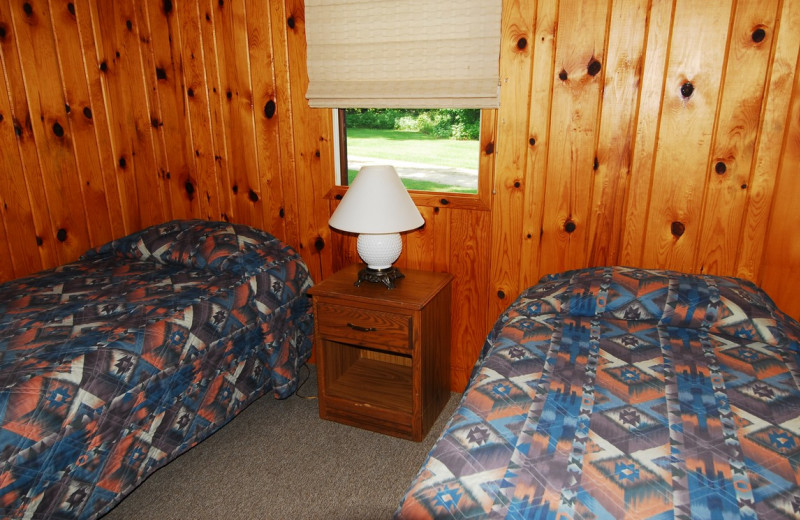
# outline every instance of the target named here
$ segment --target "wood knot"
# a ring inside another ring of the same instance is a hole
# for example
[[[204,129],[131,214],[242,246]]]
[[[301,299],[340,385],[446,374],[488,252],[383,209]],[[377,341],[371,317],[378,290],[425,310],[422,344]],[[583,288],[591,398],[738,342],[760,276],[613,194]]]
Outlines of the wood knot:
[[[284,208],[280,208],[279,211],[279,216],[280,218],[284,218],[285,216],[285,212]]]
[[[188,98],[189,97],[194,97],[194,92],[192,88],[188,88],[187,91]]]
[[[126,160],[124,156],[121,156],[118,161],[119,166],[121,169],[125,169],[127,165],[127,164]]]
[[[173,9],[173,5],[172,0],[163,0],[162,7],[163,5],[163,10],[165,15],[169,15]]]
[[[248,197],[252,202],[256,202],[259,200],[259,196],[258,195],[255,191],[251,189],[249,192]]]
[[[514,187],[516,188],[520,188],[521,184],[518,180],[514,182]]]
[[[715,164],[715,172],[720,175],[724,174],[726,172],[727,168],[725,163],[721,161],[720,161]]]
[[[685,232],[685,225],[678,221],[676,221],[671,224],[671,232],[675,237],[679,237],[683,235]]]
[[[83,108],[83,115],[88,119],[92,119],[93,116],[92,111],[89,106]]]
[[[99,66],[99,68],[102,72],[106,72],[108,67],[106,61],[102,61]]]
[[[167,78],[166,70],[164,68],[158,67],[156,69],[156,76],[158,80],[166,80]]]
[[[687,99],[691,97],[694,91],[694,87],[692,83],[687,81],[688,82],[683,83],[680,88],[680,92],[683,97]]]
[[[75,10],[74,3],[70,2],[69,4],[68,2],[67,8],[68,12],[73,16],[75,16]]]
[[[322,237],[318,236],[316,238],[314,242],[314,246],[317,251],[320,252],[324,249],[325,245],[325,241]]]
[[[531,137],[528,142],[530,146],[534,146],[536,143],[536,142],[535,138]]]
[[[276,109],[276,104],[274,100],[269,100],[265,105],[264,110],[265,118],[270,119],[274,116]]]
[[[558,77],[559,77],[560,80],[565,81],[568,79],[568,75],[566,70],[564,69],[562,69],[559,73]]]
[[[195,188],[192,182],[190,181],[186,181],[185,186],[184,185],[187,194],[190,200],[193,200],[193,197],[195,192]]]
[[[441,200],[440,198],[440,203],[443,205],[448,205],[450,203],[448,199],[442,198]]]
[[[766,32],[764,29],[759,27],[759,28],[755,29],[752,34],[751,37],[753,42],[758,43],[762,42],[765,38],[766,36]]]
[[[67,239],[67,233],[66,229],[62,228],[61,228],[57,230],[56,238],[61,242],[65,242]]]
[[[234,184],[232,187],[232,191],[234,194],[234,195],[238,194],[238,185]]]
[[[290,29],[294,29],[296,25],[296,24],[295,20],[293,16],[291,16],[287,18],[287,24]]]
[[[494,143],[492,142],[488,142],[490,143],[487,143],[484,149],[485,156],[486,155],[492,155],[494,151]]]
[[[23,10],[25,14],[25,15],[29,17],[33,15],[33,9],[32,5],[28,2],[23,3]]]
[[[501,299],[505,299],[506,295],[504,291],[502,290],[498,290],[497,293],[498,298]]]
[[[52,129],[53,133],[59,138],[64,136],[64,130],[62,126],[57,122],[53,124]]]
[[[517,42],[517,48],[520,50],[524,50],[527,46],[527,40],[525,37],[521,37]]]
[[[568,233],[573,233],[576,229],[576,224],[573,220],[569,219],[565,222],[564,226],[564,230]]]
[[[601,63],[597,59],[592,58],[587,67],[587,71],[590,76],[596,76],[600,71],[602,67]]]

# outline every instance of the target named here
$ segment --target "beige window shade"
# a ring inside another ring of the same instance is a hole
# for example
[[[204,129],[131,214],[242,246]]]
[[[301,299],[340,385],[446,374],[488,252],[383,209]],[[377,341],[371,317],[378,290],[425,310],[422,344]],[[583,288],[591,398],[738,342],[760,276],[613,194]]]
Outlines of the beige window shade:
[[[501,0],[305,0],[305,8],[309,85],[306,97],[311,107],[350,108],[368,107],[373,108],[496,108],[499,104],[499,60],[501,13]]]

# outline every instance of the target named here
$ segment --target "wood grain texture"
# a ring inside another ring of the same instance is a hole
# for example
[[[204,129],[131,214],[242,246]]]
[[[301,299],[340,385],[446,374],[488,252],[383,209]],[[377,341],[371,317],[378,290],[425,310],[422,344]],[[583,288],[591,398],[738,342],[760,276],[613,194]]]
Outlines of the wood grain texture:
[[[619,264],[741,276],[764,286],[780,306],[800,319],[796,230],[800,218],[798,172],[800,103],[797,68],[800,49],[800,2],[786,0],[702,2],[685,0],[504,0],[500,54],[501,107],[482,113],[480,197],[413,192],[427,225],[405,234],[401,267],[452,273],[450,387],[462,390],[493,322],[520,291],[551,271],[592,265]],[[270,231],[301,251],[317,283],[358,260],[355,235],[332,231],[327,222],[345,188],[334,186],[331,111],[307,107],[303,1],[127,0],[0,0],[0,280],[72,261],[88,248],[167,219],[199,217],[254,225]],[[690,81],[692,92],[682,96],[681,87]]]
[[[490,247],[490,288],[486,304],[490,314],[497,315],[510,303],[517,294],[519,282],[519,270],[514,266],[521,254],[522,221],[520,216],[524,206],[524,187],[527,153],[527,144],[528,112],[520,109],[515,100],[529,98],[531,81],[533,25],[536,3],[523,1],[509,1],[504,3],[502,14],[501,51],[499,71],[501,87],[501,105],[498,111],[497,130],[498,136],[495,147],[495,158],[492,211]]]
[[[773,35],[773,55],[770,68],[761,126],[756,146],[756,157],[749,185],[747,206],[741,233],[736,275],[754,281],[762,280],[763,254],[771,246],[766,239],[772,205],[774,200],[792,195],[775,192],[776,177],[782,163],[782,151],[786,143],[786,126],[789,103],[798,95],[793,89],[800,56],[800,31],[788,28],[800,27],[800,2],[784,2],[775,25],[777,35]],[[788,296],[784,304],[797,305],[798,296]],[[793,317],[798,318],[800,314],[794,313]]]
[[[707,31],[706,27],[726,27],[731,13],[731,2],[696,2],[680,0],[676,3],[669,56],[664,80],[665,84],[659,135],[657,143],[643,259],[643,265],[689,271],[695,271],[695,256],[699,245],[702,203],[706,184],[707,165],[715,121],[726,42],[726,31]]]
[[[714,143],[709,162],[701,234],[695,270],[701,272],[735,272],[737,253],[755,152],[755,144],[764,108],[763,102],[777,11],[780,3],[776,0],[755,3],[741,0],[737,2],[728,45],[726,64],[716,127],[713,138]]]
[[[558,17],[559,31],[557,38],[550,118],[550,143],[548,147],[548,169],[545,183],[540,263],[539,272],[553,273],[586,265],[588,260],[586,246],[591,218],[589,214],[592,194],[600,102],[600,92],[605,74],[605,44],[609,2],[584,2],[580,0],[560,1]]]

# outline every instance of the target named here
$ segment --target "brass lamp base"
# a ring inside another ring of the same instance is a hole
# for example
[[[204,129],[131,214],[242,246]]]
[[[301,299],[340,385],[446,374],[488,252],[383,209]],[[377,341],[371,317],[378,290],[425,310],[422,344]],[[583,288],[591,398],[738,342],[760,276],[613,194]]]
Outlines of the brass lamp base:
[[[361,282],[365,281],[373,283],[382,283],[389,289],[394,289],[394,280],[404,278],[404,274],[401,273],[399,269],[392,267],[385,269],[372,269],[368,267],[359,271],[358,278],[354,285],[356,286],[360,286]]]

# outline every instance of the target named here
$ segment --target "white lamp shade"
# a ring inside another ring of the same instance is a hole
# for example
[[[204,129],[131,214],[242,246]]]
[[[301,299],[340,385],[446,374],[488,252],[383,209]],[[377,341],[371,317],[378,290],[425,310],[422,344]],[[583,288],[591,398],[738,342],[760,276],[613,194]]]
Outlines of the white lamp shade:
[[[331,227],[344,231],[362,234],[376,234],[395,233],[418,228],[424,223],[423,219],[394,168],[389,165],[371,165],[362,167],[345,194],[329,221]]]

